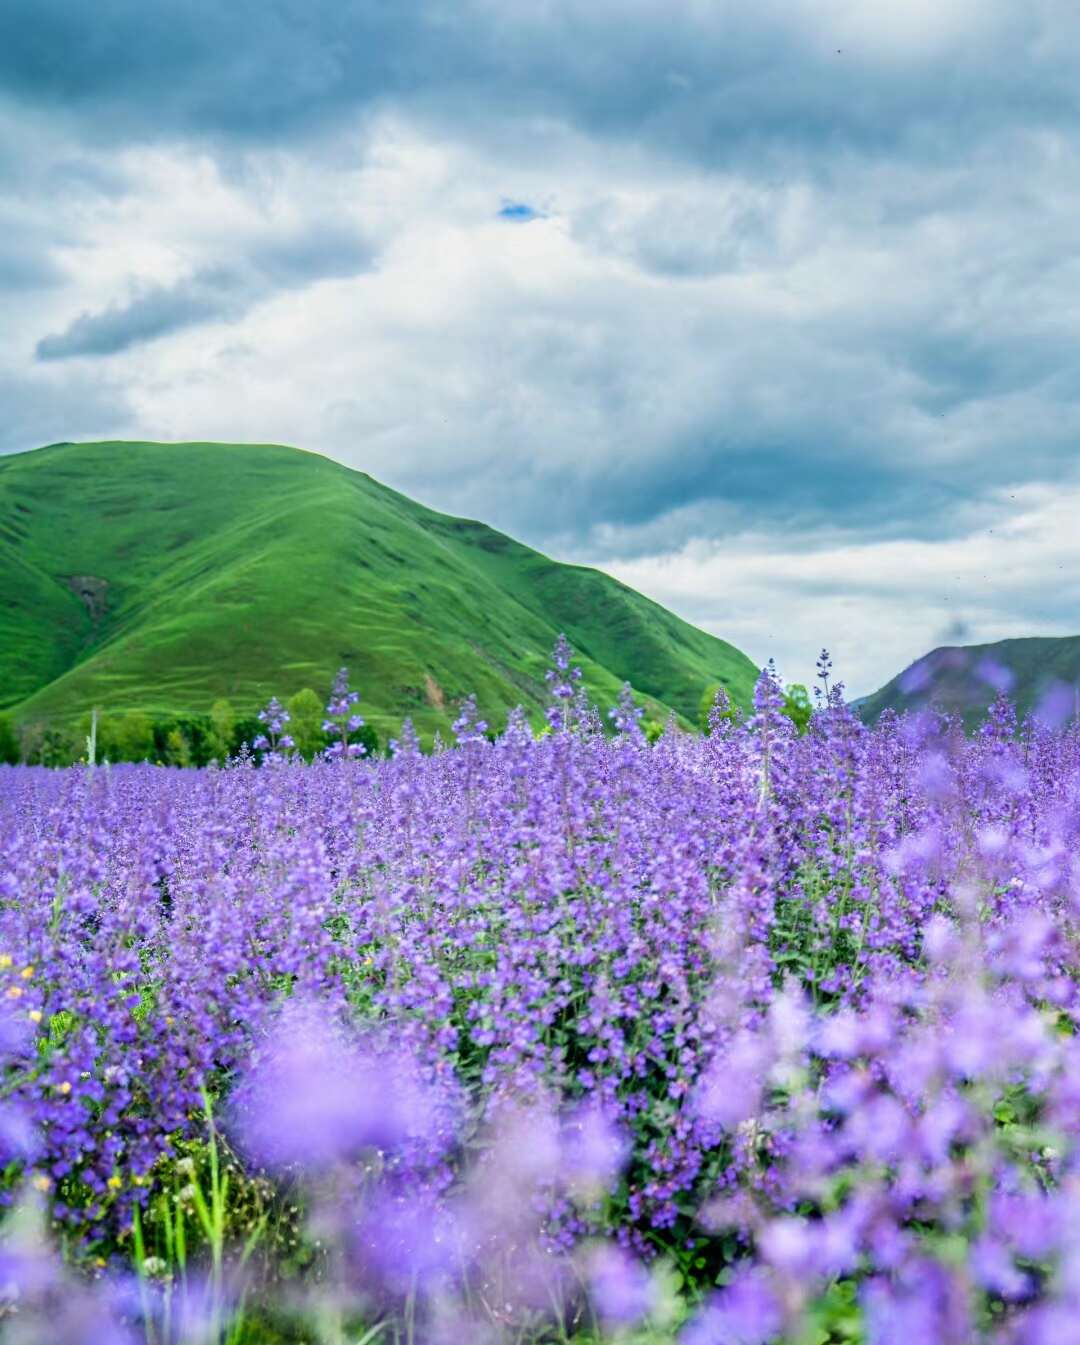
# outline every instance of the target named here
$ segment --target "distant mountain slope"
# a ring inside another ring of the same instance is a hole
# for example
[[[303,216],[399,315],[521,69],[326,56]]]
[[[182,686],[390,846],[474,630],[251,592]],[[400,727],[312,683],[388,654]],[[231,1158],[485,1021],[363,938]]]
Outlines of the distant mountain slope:
[[[1080,687],[1080,636],[1011,639],[989,644],[937,648],[896,677],[856,707],[865,722],[875,722],[885,708],[910,709],[932,703],[961,716],[969,725],[980,720],[1000,687],[1004,687],[1022,715],[1035,708],[1052,687]]]
[[[554,638],[563,629],[574,645],[594,693],[610,703],[624,678],[657,706],[693,720],[704,685],[718,679],[746,704],[756,670],[746,656],[597,570],[560,564],[477,522],[441,515],[330,459],[279,445],[112,443],[62,444],[0,459],[0,707],[14,707],[19,720],[75,718],[92,705],[171,712],[207,710],[214,699],[226,695],[244,712],[274,692],[285,696],[308,684],[322,693],[340,664],[348,664],[368,719],[383,731],[410,714],[427,733],[450,723],[456,701],[474,691],[485,712],[499,714],[520,701],[534,715],[545,702],[544,671]]]

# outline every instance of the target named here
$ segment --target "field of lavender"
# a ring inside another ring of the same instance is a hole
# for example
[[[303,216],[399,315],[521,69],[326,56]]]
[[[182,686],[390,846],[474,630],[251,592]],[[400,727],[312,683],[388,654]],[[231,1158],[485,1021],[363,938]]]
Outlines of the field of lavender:
[[[797,732],[767,671],[745,719],[719,699],[707,737],[677,730],[647,743],[628,695],[604,722],[579,691],[564,650],[554,666],[549,730],[539,736],[517,715],[494,741],[466,704],[452,746],[424,756],[406,725],[390,757],[367,761],[348,751],[352,704],[340,695],[341,750],[309,765],[289,761],[285,725],[270,718],[265,759],[200,770],[154,767],[0,768],[0,1043],[5,1061],[0,1136],[6,1205],[0,1255],[1,1339],[67,1345],[293,1342],[461,1345],[570,1340],[645,1345],[824,1345],[828,1342],[1069,1345],[1080,1321],[1080,1050],[1076,1030],[1080,729],[1033,718],[1019,726],[1003,698],[973,736],[930,712],[861,725],[822,666],[823,689],[806,733]]]

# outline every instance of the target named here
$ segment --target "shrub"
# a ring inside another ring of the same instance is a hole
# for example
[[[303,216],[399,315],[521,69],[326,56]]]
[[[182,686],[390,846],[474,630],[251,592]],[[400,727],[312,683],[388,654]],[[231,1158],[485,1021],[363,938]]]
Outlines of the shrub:
[[[21,749],[12,718],[6,714],[0,714],[0,764],[17,764],[21,758]]]

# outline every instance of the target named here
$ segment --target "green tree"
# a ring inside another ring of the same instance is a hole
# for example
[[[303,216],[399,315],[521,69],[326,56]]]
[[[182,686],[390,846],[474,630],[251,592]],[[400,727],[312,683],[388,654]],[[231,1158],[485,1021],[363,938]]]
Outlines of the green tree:
[[[238,755],[242,748],[247,748],[249,752],[252,751],[252,743],[259,737],[263,730],[263,724],[255,717],[246,717],[238,720],[234,729],[233,746],[233,755]],[[260,755],[256,752],[256,757]]]
[[[378,754],[379,748],[379,739],[377,731],[372,725],[366,723],[351,735],[353,741],[364,746],[366,758],[371,758]]]
[[[183,717],[177,720],[177,725],[180,729],[188,745],[190,756],[189,764],[197,766],[206,766],[215,758],[216,752],[211,721],[208,715],[193,715]]]
[[[115,755],[110,754],[108,760],[136,762],[152,759],[154,755],[154,739],[152,722],[146,714],[140,711],[130,711],[117,720],[111,730],[111,740]]]
[[[67,731],[57,727],[47,727],[44,735],[40,756],[41,764],[52,767],[66,767],[74,764],[79,759],[79,746]]]
[[[322,701],[315,691],[309,688],[304,688],[291,697],[287,706],[290,717],[288,728],[298,750],[305,760],[311,761],[315,755],[325,747],[326,741],[322,726],[324,719],[324,707]]]
[[[79,758],[81,746],[69,732],[45,723],[28,725],[23,734],[22,754],[27,763],[52,767],[64,767],[72,765]]]
[[[99,711],[97,719],[96,740],[96,762],[137,762],[155,757],[153,726],[147,715],[140,711],[131,711],[121,714]],[[92,714],[88,713],[79,721],[79,741],[84,744],[91,734]]]
[[[0,764],[17,765],[21,758],[20,744],[11,717],[5,714],[0,716]]]
[[[236,710],[228,699],[222,698],[215,701],[210,712],[210,730],[207,744],[210,756],[214,759],[223,762],[231,755],[234,749],[234,738],[237,722]]]
[[[169,729],[166,736],[165,745],[165,762],[170,765],[185,767],[191,765],[191,749],[187,738],[180,727],[176,726]]]
[[[784,699],[783,712],[795,725],[800,734],[806,734],[813,712],[813,707],[809,693],[805,685],[799,684],[792,684],[784,690]]]

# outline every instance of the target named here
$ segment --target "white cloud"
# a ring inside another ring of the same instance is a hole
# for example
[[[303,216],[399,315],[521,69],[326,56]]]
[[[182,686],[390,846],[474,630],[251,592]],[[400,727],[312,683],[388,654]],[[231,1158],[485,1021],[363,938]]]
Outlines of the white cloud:
[[[930,541],[789,537],[752,533],[730,537],[722,544],[695,540],[676,552],[607,562],[606,570],[691,620],[745,648],[761,663],[773,656],[788,681],[812,681],[814,656],[819,647],[828,646],[852,696],[871,692],[938,643],[952,642],[950,627],[962,624],[968,644],[1033,635],[1075,635],[1075,613],[1080,607],[1080,483],[1063,489],[1033,485],[991,495],[980,523],[959,536]]]
[[[194,135],[75,154],[61,228],[51,233],[47,173],[37,169],[26,220],[42,230],[42,253],[68,280],[0,313],[9,384],[23,389],[8,448],[30,447],[39,424],[57,438],[107,432],[110,407],[125,437],[278,440],[326,452],[447,510],[477,515],[555,553],[597,562],[796,678],[810,677],[817,646],[829,643],[854,693],[873,689],[962,617],[976,639],[1074,630],[1076,548],[1054,486],[1070,504],[1080,408],[1073,354],[1080,331],[1080,270],[1074,246],[1080,162],[1076,139],[1049,124],[994,124],[960,156],[949,152],[946,126],[930,127],[930,151],[917,160],[881,144],[803,143],[797,126],[755,154],[678,154],[650,136],[607,133],[602,99],[577,126],[558,108],[488,125],[438,117],[401,96],[325,131],[314,146],[260,140],[226,152]],[[369,241],[378,263],[367,272],[313,268],[307,282],[266,283],[197,322],[95,361],[76,357],[46,371],[32,363],[36,342],[80,319],[196,279],[203,299],[217,268],[262,267],[285,247],[352,234]],[[826,56],[831,45],[911,72],[962,47],[969,63],[1003,32],[1003,11],[957,0],[937,5],[827,2],[793,7],[794,28],[770,5],[766,25]],[[665,81],[675,101],[700,89],[701,71],[671,67]],[[496,217],[506,199],[529,203],[544,217],[517,224]],[[763,113],[791,114],[778,89],[761,96]],[[54,403],[47,418],[30,414],[34,387]],[[41,158],[59,163],[64,149],[50,132]],[[97,382],[110,395],[80,404],[81,391]],[[704,28],[713,7],[700,4],[691,17]]]
[[[890,64],[904,64],[954,51],[958,43],[983,45],[1000,27],[1004,18],[1002,7],[988,0],[861,0],[799,0],[795,7],[809,39],[827,51],[870,58]]]

